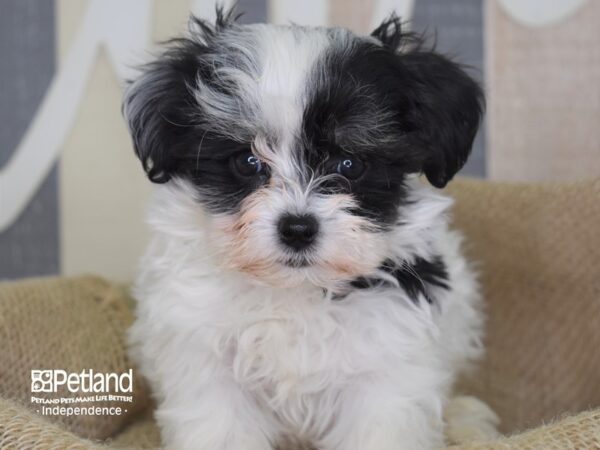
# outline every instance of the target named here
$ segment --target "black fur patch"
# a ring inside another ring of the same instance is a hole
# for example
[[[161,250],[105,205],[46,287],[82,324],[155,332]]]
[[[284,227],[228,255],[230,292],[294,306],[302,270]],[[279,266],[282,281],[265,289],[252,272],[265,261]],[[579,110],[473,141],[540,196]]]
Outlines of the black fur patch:
[[[408,148],[404,148],[400,118],[396,110],[393,90],[389,89],[396,81],[396,75],[387,69],[388,61],[394,55],[374,44],[365,42],[358,45],[349,53],[346,48],[332,47],[315,70],[309,86],[309,101],[303,117],[303,127],[307,163],[318,173],[332,160],[350,157],[360,158],[366,166],[363,176],[351,182],[340,177],[327,184],[323,188],[352,194],[360,206],[354,213],[371,218],[381,225],[391,225],[396,221],[398,208],[404,196],[404,179],[406,174],[419,171],[419,166],[412,163]]]
[[[425,48],[418,35],[402,32],[399,20],[393,16],[375,31],[373,36],[382,41],[382,46],[366,39],[354,40],[351,44],[334,42],[313,70],[307,89],[308,104],[303,117],[304,144],[308,162],[316,173],[330,160],[353,156],[361,159],[367,168],[362,177],[353,181],[338,179],[333,188],[352,194],[360,204],[356,214],[372,217],[379,225],[392,225],[397,221],[398,208],[404,200],[404,181],[406,174],[424,172],[432,184],[442,188],[463,165],[470,151],[482,110],[482,95],[478,86],[459,66],[443,56]]]
[[[180,38],[169,41],[162,55],[144,68],[144,73],[125,98],[124,105],[136,152],[150,180],[157,183],[164,183],[175,177],[191,180],[197,187],[204,205],[213,212],[231,212],[237,210],[241,201],[268,180],[266,174],[248,178],[237,176],[231,168],[230,158],[237,153],[250,150],[250,142],[238,142],[215,133],[199,114],[199,108],[190,90],[190,86],[195,86],[198,77],[208,84],[217,86],[222,91],[227,88],[215,82],[215,76],[207,57],[210,52],[211,41],[216,34],[227,28],[234,19],[232,11],[226,12],[218,8],[215,26],[198,19],[193,19],[198,32],[203,36],[195,38]]]
[[[448,289],[448,275],[445,264],[440,256],[428,260],[419,257],[411,264],[406,263],[400,266],[387,259],[379,269],[391,274],[398,282],[400,286],[409,296],[414,303],[418,305],[419,297],[421,294],[431,305],[435,300],[431,294],[430,289],[433,286],[441,288]],[[359,278],[351,282],[351,286],[357,289],[366,289],[381,286],[389,286],[388,282],[382,279],[364,278]]]

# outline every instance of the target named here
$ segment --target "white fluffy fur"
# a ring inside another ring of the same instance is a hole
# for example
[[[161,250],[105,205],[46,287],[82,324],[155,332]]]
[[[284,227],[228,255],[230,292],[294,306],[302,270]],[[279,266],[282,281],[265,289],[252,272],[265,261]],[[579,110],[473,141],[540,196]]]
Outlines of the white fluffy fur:
[[[226,96],[199,78],[193,90],[197,101],[202,111],[202,117],[210,118],[208,126],[223,135],[239,139],[243,131],[251,138],[267,131],[282,140],[291,141],[301,122],[306,81],[309,72],[323,51],[329,47],[333,41],[325,29],[257,24],[242,27],[232,27],[225,33],[216,36],[211,46],[212,52],[204,57],[214,69],[221,84],[234,87],[235,96]],[[347,35],[350,40],[348,31],[336,28],[336,37]]]
[[[342,301],[333,301],[309,281],[289,289],[263,285],[239,271],[223,269],[215,259],[214,218],[206,215],[195,201],[192,188],[181,180],[157,187],[149,218],[155,235],[142,264],[136,290],[138,318],[130,333],[134,357],[151,383],[158,401],[156,416],[169,449],[268,450],[283,435],[290,434],[304,438],[324,450],[367,450],[430,449],[443,444],[442,410],[456,372],[480,352],[481,317],[478,311],[479,296],[474,277],[460,252],[460,236],[447,228],[445,213],[451,202],[414,180],[410,184],[412,202],[401,210],[405,225],[385,234],[385,252],[399,260],[409,260],[416,255],[440,254],[448,265],[450,290],[436,290],[437,304],[429,305],[423,298],[417,307],[401,289],[356,290]]]
[[[452,202],[413,179],[408,180],[408,198],[398,213],[402,223],[387,229],[349,211],[356,203],[350,194],[323,195],[314,188],[322,181],[304,168],[297,147],[306,96],[307,74],[327,45],[352,46],[349,31],[260,26],[233,27],[210,43],[214,53],[203,56],[215,69],[221,82],[233,88],[235,95],[225,96],[200,80],[190,88],[208,125],[221,134],[246,133],[255,154],[271,168],[269,182],[243,200],[239,213],[210,215],[200,204],[223,200],[178,178],[157,187],[148,217],[154,236],[142,263],[135,291],[138,300],[137,320],[130,332],[132,354],[152,386],[159,405],[156,414],[167,447],[180,450],[269,450],[288,437],[309,442],[320,450],[414,450],[435,448],[443,443],[443,408],[455,375],[480,353],[481,316],[478,310],[479,296],[474,276],[460,252],[460,236],[448,229],[445,213]],[[350,291],[342,301],[333,298],[353,277],[376,274],[380,263],[388,258],[401,265],[418,258],[441,257],[447,268],[449,289],[432,287],[433,305],[421,298],[417,305],[393,278],[396,286]],[[284,213],[313,215],[319,222],[319,236],[306,267],[289,267],[281,262],[294,256],[279,244],[276,223]],[[379,114],[384,129],[389,116],[373,107],[373,111],[359,111],[350,125],[363,129],[360,114]],[[160,83],[150,74],[129,89],[134,93]],[[125,115],[138,114],[135,97],[135,101],[126,102]],[[376,127],[365,131],[364,140],[383,131]],[[218,58],[235,58],[234,64]]]

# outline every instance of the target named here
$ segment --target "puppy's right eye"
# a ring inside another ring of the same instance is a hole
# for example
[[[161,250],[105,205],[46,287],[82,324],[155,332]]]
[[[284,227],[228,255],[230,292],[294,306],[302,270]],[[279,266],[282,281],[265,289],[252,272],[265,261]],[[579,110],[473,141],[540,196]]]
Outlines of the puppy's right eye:
[[[336,166],[335,171],[346,178],[350,180],[355,180],[359,178],[363,173],[365,169],[365,165],[361,160],[354,158],[344,158],[338,162]]]
[[[232,166],[234,171],[239,175],[243,177],[252,177],[261,173],[264,172],[265,168],[261,160],[249,151],[247,151],[234,155],[232,158]]]

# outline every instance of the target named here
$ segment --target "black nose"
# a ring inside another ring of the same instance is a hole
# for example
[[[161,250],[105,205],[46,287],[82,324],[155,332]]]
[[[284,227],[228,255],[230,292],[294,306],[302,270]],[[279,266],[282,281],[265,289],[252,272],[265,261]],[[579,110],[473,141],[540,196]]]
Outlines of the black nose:
[[[281,241],[286,245],[296,250],[300,250],[307,247],[315,240],[318,230],[318,222],[312,215],[304,215],[300,216],[294,215],[285,215],[279,220],[278,229]]]

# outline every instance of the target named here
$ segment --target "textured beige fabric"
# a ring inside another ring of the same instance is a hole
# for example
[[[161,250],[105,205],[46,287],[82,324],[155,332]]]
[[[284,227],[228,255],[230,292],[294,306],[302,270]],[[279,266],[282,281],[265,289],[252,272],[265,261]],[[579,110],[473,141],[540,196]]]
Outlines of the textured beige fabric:
[[[13,450],[98,450],[100,446],[73,434],[56,424],[51,423],[21,406],[6,400],[0,399],[0,449]]]
[[[600,449],[600,410],[593,410],[572,417],[568,417],[523,433],[512,436],[491,441],[448,447],[448,450],[506,450],[510,449],[519,450],[596,450]]]
[[[106,442],[106,446],[111,448],[144,450],[149,449],[153,449],[159,447],[161,442],[159,430],[155,422],[152,417],[151,411],[148,411],[120,433],[110,440]]]
[[[452,450],[514,449],[537,450],[600,449],[600,408],[569,417],[564,414],[600,407],[600,214],[600,181],[565,184],[504,184],[461,179],[453,182],[450,191],[456,197],[455,224],[467,234],[467,251],[481,262],[483,284],[489,311],[487,347],[488,355],[473,379],[462,384],[463,390],[484,399],[502,418],[504,431],[511,433],[532,427],[539,427],[510,437],[470,445],[452,446]],[[159,434],[150,416],[137,414],[147,400],[144,389],[136,393],[138,411],[130,411],[136,421],[117,433],[129,416],[118,422],[101,418],[91,421],[76,419],[59,427],[26,408],[29,391],[29,367],[38,364],[68,367],[129,368],[124,349],[124,331],[131,319],[129,300],[120,290],[97,278],[84,277],[71,279],[46,279],[0,284],[0,394],[5,400],[0,401],[0,449],[66,449],[97,450],[101,448],[145,449],[159,447]],[[80,436],[113,437],[102,445],[78,438],[68,428]],[[565,418],[540,427],[556,417]]]
[[[160,444],[159,434],[155,424],[148,415],[143,416],[117,436],[103,444],[90,442],[47,422],[23,408],[0,399],[0,449],[23,450],[104,450],[115,449],[142,450],[159,448]],[[448,450],[596,450],[600,448],[600,409],[565,418],[520,434],[491,441],[479,442],[448,447]]]
[[[124,351],[124,333],[132,318],[132,313],[124,300],[126,296],[121,290],[98,278],[92,277],[80,277],[60,279],[52,278],[0,283],[0,397],[13,400],[33,411],[40,409],[39,405],[31,404],[31,369],[62,369],[68,372],[79,372],[89,369],[99,372],[125,372],[132,367]],[[120,416],[50,416],[78,435],[90,438],[102,439],[111,436],[126,424],[135,414],[146,406],[148,398],[147,392],[134,371],[134,404],[123,402],[94,402],[74,406],[119,406],[127,412]],[[68,392],[65,388],[56,393],[35,393],[36,397],[52,398],[77,396]]]
[[[451,183],[450,192],[457,198],[454,213],[456,226],[467,234],[466,248],[472,259],[479,261],[488,312],[486,348],[487,356],[477,374],[467,387],[468,393],[485,400],[500,417],[503,432],[512,432],[538,425],[568,411],[576,412],[600,406],[600,262],[600,181],[554,184],[502,184],[463,179]]]
[[[589,0],[571,14],[556,23],[535,27],[524,25],[507,13],[498,0],[491,0],[485,3],[485,34],[487,119],[487,163],[489,176],[494,179],[520,181],[573,180],[600,175],[600,43],[600,1]],[[559,2],[539,2],[537,7],[542,8],[542,4]]]

